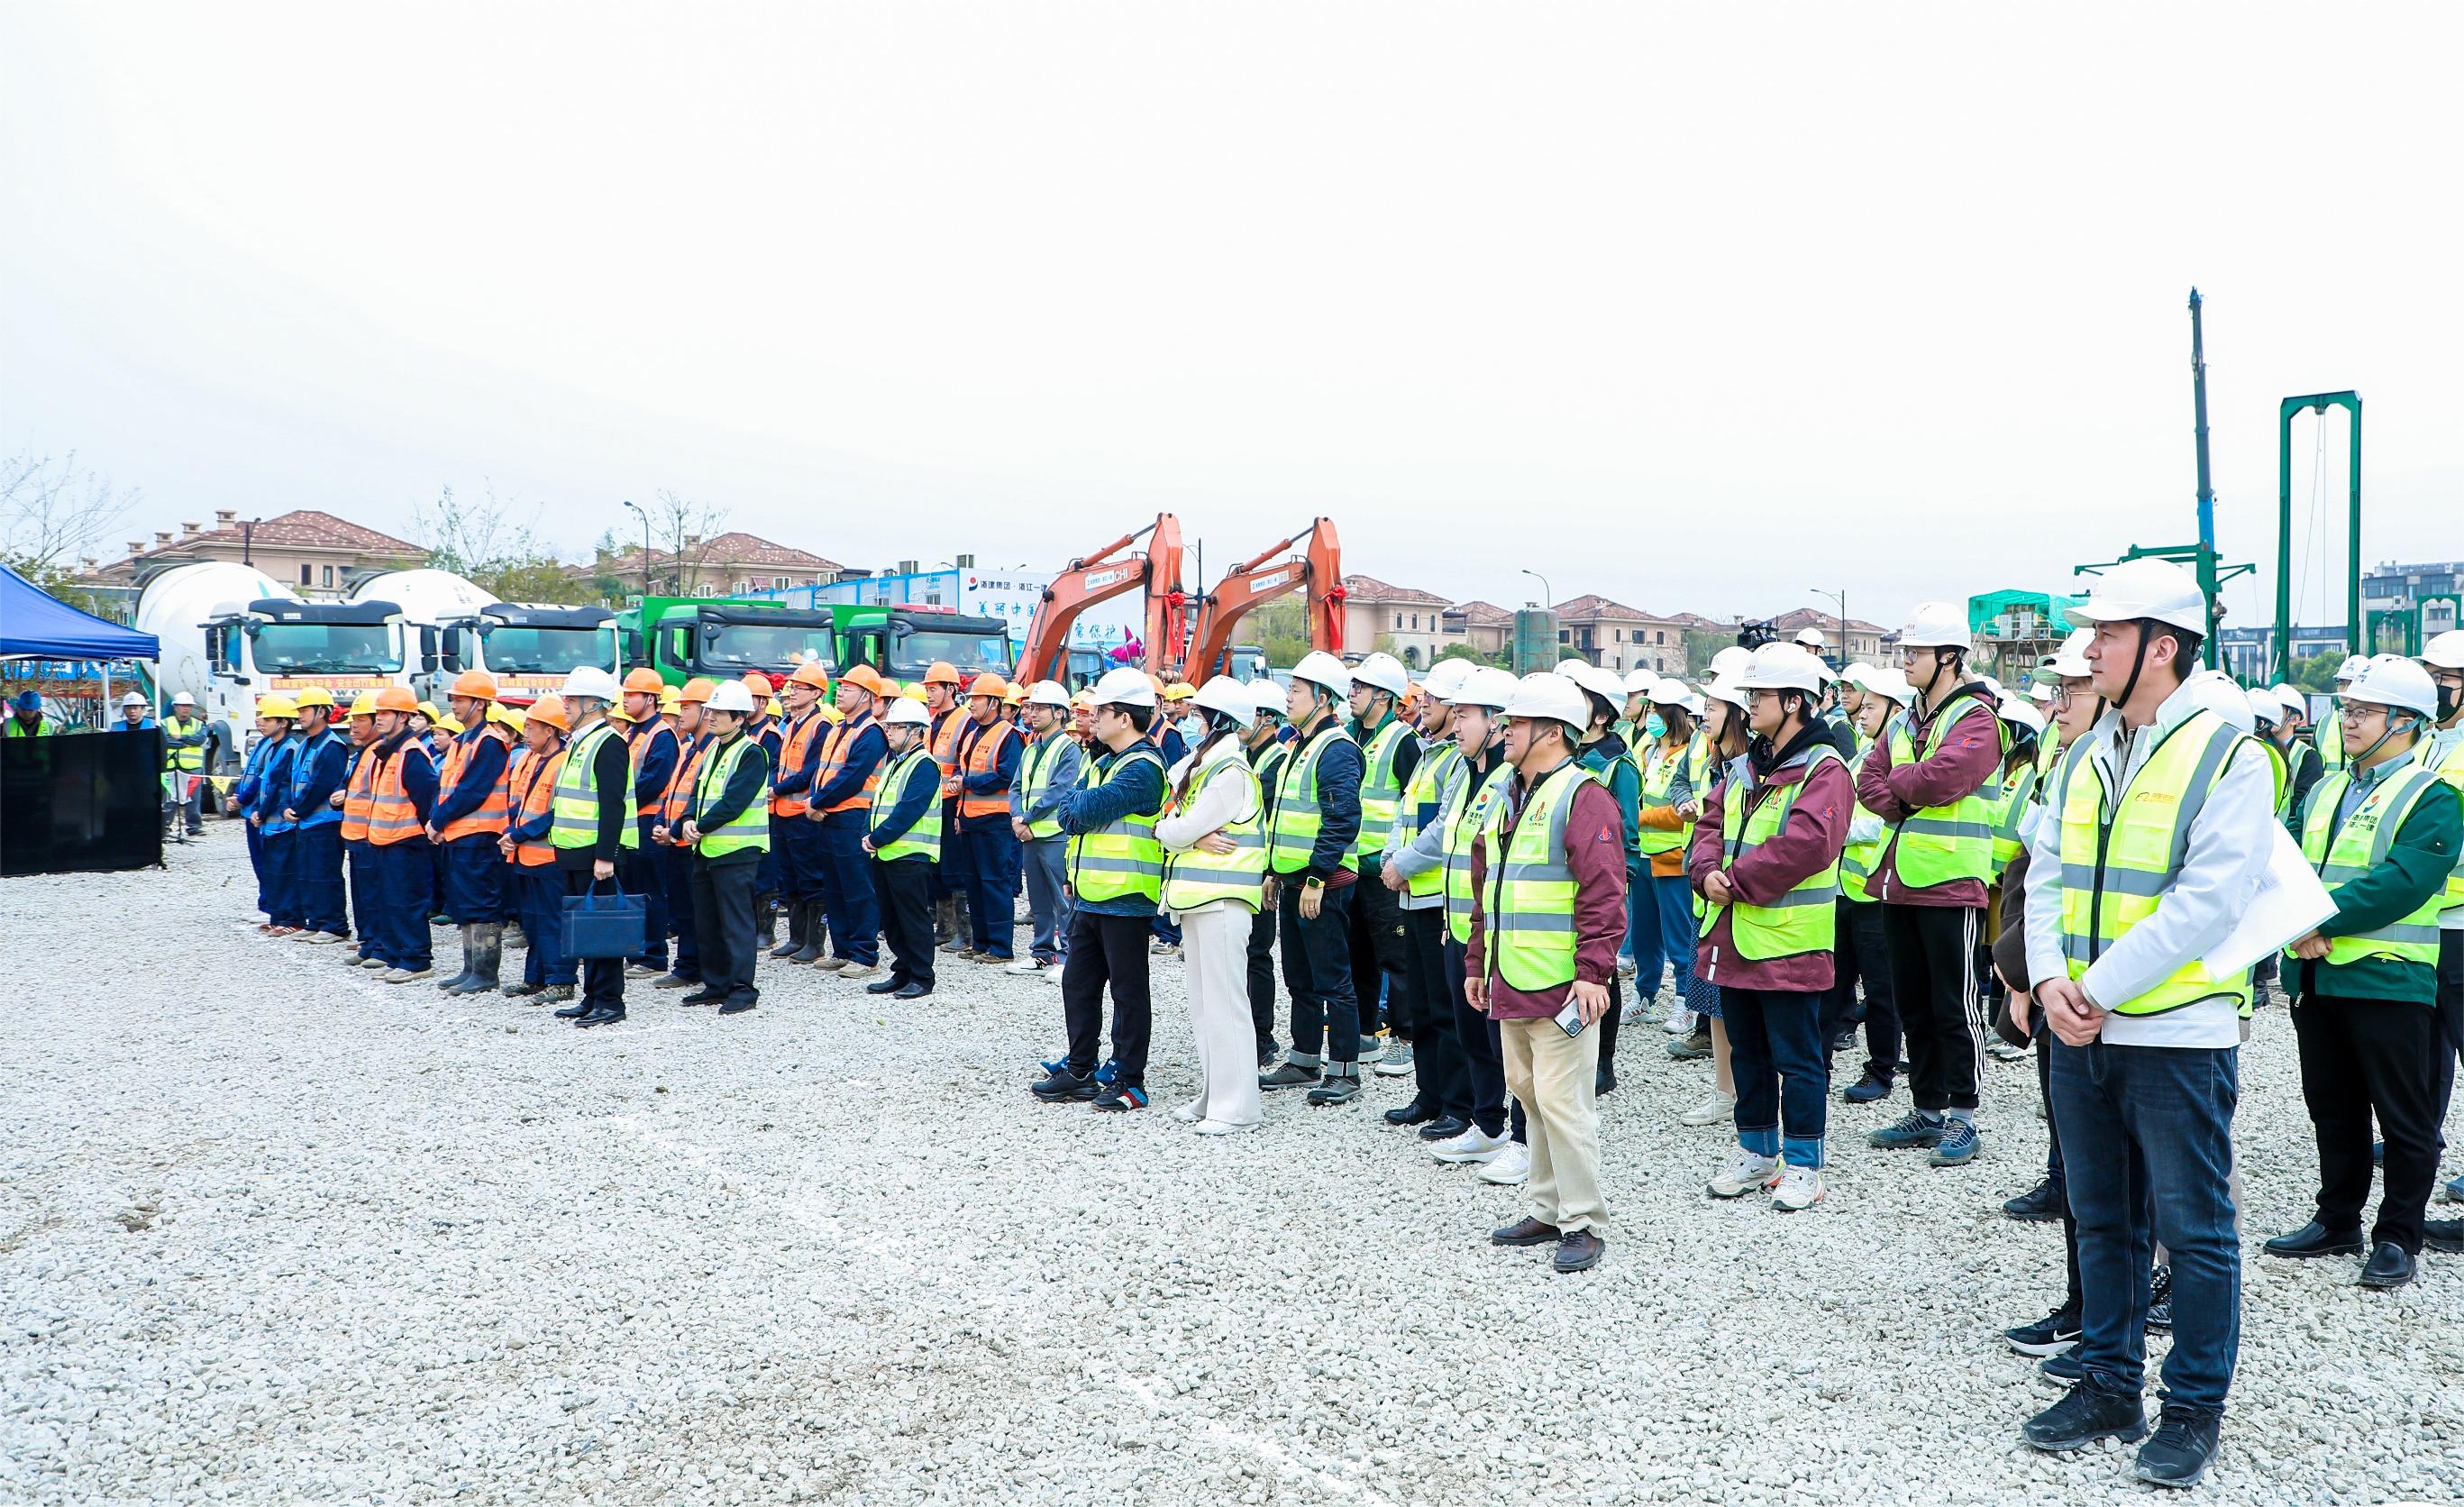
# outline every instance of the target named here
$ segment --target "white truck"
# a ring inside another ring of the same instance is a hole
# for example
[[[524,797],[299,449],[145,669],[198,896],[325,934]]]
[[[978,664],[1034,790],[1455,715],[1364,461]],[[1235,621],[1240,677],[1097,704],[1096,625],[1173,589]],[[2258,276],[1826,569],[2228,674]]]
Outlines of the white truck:
[[[452,678],[466,669],[489,670],[511,699],[525,702],[560,685],[574,667],[588,663],[619,674],[614,613],[603,608],[507,603],[457,574],[431,567],[372,574],[353,582],[349,601],[380,600],[397,605],[417,641],[409,685],[423,698],[442,706]]]

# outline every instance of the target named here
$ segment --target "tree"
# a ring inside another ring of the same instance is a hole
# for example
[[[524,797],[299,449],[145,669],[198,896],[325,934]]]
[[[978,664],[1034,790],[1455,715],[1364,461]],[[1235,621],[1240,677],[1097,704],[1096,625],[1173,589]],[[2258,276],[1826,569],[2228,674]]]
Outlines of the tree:
[[[1707,672],[1711,658],[1721,650],[1735,645],[1736,639],[1733,632],[1688,629],[1683,633],[1685,653],[1686,676],[1698,679]]]
[[[2335,672],[2341,665],[2345,655],[2340,652],[2328,652],[2297,658],[2286,676],[2287,682],[2307,694],[2333,695]]]
[[[1251,634],[1264,649],[1269,665],[1288,669],[1309,652],[1310,643],[1306,605],[1298,594],[1273,599],[1254,609],[1246,619]]]
[[[1506,668],[1507,655],[1485,655],[1467,643],[1457,643],[1446,648],[1436,656],[1433,663],[1449,659],[1464,659],[1476,665],[1502,668]]]
[[[661,488],[649,510],[654,545],[653,573],[665,575],[667,587],[673,595],[696,595],[707,564],[711,545],[722,530],[729,512],[723,505],[694,501],[669,489]]]
[[[93,611],[97,605],[77,583],[83,552],[114,525],[143,498],[138,489],[121,489],[108,477],[79,464],[75,451],[58,457],[21,450],[0,459],[0,559],[49,593]]]
[[[483,479],[483,499],[473,502],[458,497],[451,485],[443,486],[435,503],[413,506],[414,528],[426,551],[426,565],[458,574],[495,595],[512,601],[578,604],[593,600],[593,586],[575,579],[561,560],[538,536],[533,522],[515,522],[488,481]],[[534,506],[529,517],[535,521],[539,510]]]

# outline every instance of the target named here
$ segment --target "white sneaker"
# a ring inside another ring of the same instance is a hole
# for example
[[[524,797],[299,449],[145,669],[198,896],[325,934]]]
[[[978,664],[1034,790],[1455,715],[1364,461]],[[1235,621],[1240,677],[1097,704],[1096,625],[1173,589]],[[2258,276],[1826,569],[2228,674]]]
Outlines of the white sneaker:
[[[1259,1122],[1242,1123],[1222,1121],[1209,1119],[1199,1121],[1194,1128],[1197,1134],[1206,1136],[1225,1136],[1257,1130],[1261,1128]]]
[[[1003,971],[1015,975],[1030,975],[1044,972],[1046,965],[1038,962],[1031,955],[1018,959],[1006,964]]]
[[[1064,972],[1063,964],[1056,963],[1044,970],[1044,976],[1046,982],[1056,986],[1061,984]]]
[[[1737,1101],[1737,1096],[1720,1093],[1715,1089],[1705,1099],[1685,1111],[1679,1118],[1681,1124],[1692,1126],[1709,1126],[1731,1119]]]
[[[1736,1149],[1727,1168],[1705,1186],[1707,1193],[1714,1198],[1732,1199],[1771,1186],[1780,1180],[1781,1168],[1779,1158],[1759,1156],[1740,1148]]]
[[[1785,1168],[1774,1189],[1772,1201],[1774,1208],[1782,1211],[1801,1211],[1823,1199],[1826,1190],[1818,1169],[1792,1165]]]
[[[1483,1181],[1501,1186],[1522,1185],[1528,1181],[1529,1166],[1528,1149],[1524,1144],[1510,1141],[1480,1166],[1478,1174]]]
[[[1454,1164],[1485,1163],[1512,1143],[1504,1134],[1489,1137],[1475,1125],[1458,1135],[1433,1143],[1430,1148],[1432,1156],[1441,1163]]]
[[[1695,1022],[1695,1012],[1681,1005],[1672,1008],[1663,1027],[1670,1035],[1683,1036],[1692,1033]]]
[[[1197,1124],[1204,1118],[1199,1107],[1203,1100],[1194,1099],[1185,1104],[1175,1107],[1170,1113],[1174,1119],[1184,1124]]]

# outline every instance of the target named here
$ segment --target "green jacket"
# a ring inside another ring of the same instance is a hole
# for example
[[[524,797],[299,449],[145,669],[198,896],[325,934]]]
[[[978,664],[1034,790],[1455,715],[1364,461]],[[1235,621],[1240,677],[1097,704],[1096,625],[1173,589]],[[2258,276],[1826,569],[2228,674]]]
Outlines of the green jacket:
[[[2318,928],[2327,938],[2368,931],[2393,923],[2442,890],[2464,837],[2464,802],[2424,797],[2401,825],[2384,865],[2336,890],[2337,915]],[[2435,969],[2383,958],[2343,964],[2287,959],[2296,973],[2286,984],[2294,994],[2435,1003]]]
[[[1639,849],[1639,772],[1633,759],[1617,760],[1617,754],[1630,752],[1614,732],[1609,737],[1582,746],[1577,752],[1577,764],[1599,777],[1618,804],[1627,864],[1630,874],[1647,866]]]

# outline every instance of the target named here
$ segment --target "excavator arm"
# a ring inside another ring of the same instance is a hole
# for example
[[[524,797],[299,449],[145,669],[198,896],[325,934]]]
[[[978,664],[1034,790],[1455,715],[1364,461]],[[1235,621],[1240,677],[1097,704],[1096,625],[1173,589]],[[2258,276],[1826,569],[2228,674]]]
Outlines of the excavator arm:
[[[1186,628],[1186,601],[1181,591],[1182,543],[1177,516],[1164,512],[1154,522],[1072,562],[1045,588],[1029,628],[1018,673],[1024,681],[1061,677],[1072,625],[1087,609],[1137,588],[1146,591],[1145,662],[1152,667],[1167,650],[1177,651]],[[1143,552],[1130,547],[1152,535]]]
[[[1339,543],[1332,521],[1320,516],[1309,529],[1275,543],[1248,561],[1230,568],[1199,604],[1191,636],[1194,646],[1186,664],[1185,677],[1196,682],[1223,672],[1239,622],[1259,606],[1297,590],[1307,589],[1310,648],[1341,655],[1343,644],[1343,588]],[[1268,562],[1307,538],[1307,554],[1289,556],[1270,565]]]

